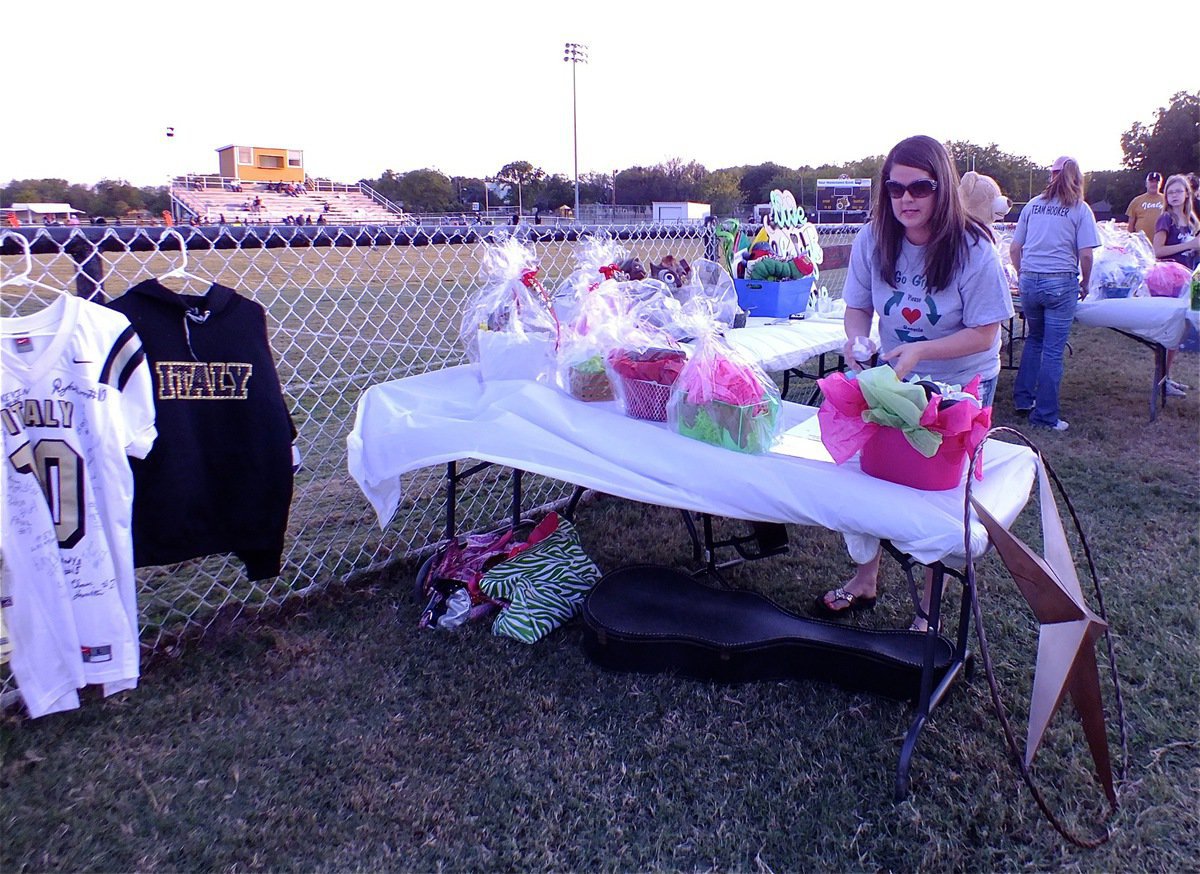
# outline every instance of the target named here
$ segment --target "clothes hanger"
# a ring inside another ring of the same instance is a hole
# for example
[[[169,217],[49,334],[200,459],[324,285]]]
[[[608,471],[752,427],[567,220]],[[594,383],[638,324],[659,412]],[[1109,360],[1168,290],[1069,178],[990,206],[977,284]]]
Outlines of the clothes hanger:
[[[159,238],[160,251],[164,251],[160,245],[169,238],[176,238],[179,243],[181,254],[181,261],[178,265],[159,276],[159,281],[172,278],[177,278],[207,283],[206,279],[190,272],[187,270],[188,260],[186,240],[178,230],[172,227],[164,228]]]
[[[19,285],[47,290],[59,295],[65,295],[69,294],[68,290],[60,286],[54,286],[33,278],[31,274],[33,266],[30,242],[25,236],[12,231],[7,230],[0,233],[0,247],[4,240],[11,238],[17,240],[22,249],[25,262],[23,271],[15,276],[5,277],[0,274],[0,286],[7,285]]]

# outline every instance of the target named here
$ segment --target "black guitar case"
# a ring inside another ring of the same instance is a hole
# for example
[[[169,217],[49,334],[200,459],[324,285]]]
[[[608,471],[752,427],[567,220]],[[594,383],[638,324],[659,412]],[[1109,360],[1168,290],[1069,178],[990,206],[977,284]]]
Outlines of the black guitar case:
[[[899,699],[917,700],[927,635],[919,632],[854,628],[843,624],[802,617],[787,610],[763,595],[748,591],[712,588],[683,571],[660,566],[634,565],[605,574],[589,594],[583,606],[584,650],[595,663],[608,670],[653,673],[671,671],[694,678],[724,682],[803,678],[818,680]],[[953,644],[943,636],[935,636],[934,683],[939,681],[952,661]]]

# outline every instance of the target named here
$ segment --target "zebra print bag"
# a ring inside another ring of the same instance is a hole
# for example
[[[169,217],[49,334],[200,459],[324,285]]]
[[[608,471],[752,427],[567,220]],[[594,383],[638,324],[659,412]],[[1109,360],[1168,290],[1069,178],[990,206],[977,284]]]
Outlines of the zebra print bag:
[[[564,519],[560,519],[557,530],[535,545],[489,569],[480,580],[480,586],[487,595],[508,602],[492,626],[493,633],[533,644],[578,613],[586,594],[600,577],[600,571],[583,550],[574,527]]]

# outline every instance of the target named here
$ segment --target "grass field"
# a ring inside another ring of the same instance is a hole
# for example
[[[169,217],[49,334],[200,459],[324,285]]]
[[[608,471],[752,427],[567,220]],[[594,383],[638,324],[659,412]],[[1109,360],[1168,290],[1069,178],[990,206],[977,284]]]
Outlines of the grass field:
[[[1072,849],[1042,820],[1007,754],[982,679],[957,688],[927,726],[914,761],[912,795],[899,805],[890,799],[895,765],[908,720],[907,705],[811,683],[706,684],[678,678],[601,673],[582,656],[577,623],[528,648],[474,626],[455,634],[420,631],[412,592],[415,558],[300,601],[259,624],[217,623],[202,640],[147,665],[139,690],[34,723],[10,717],[0,727],[0,869],[7,870],[755,870],[1188,870],[1200,850],[1200,711],[1197,579],[1200,562],[1200,390],[1170,404],[1153,424],[1146,420],[1151,363],[1146,349],[1109,331],[1076,327],[1063,392],[1069,433],[1034,437],[1067,485],[1097,561],[1114,632],[1129,729],[1129,762],[1111,842],[1094,852]],[[442,522],[438,470],[411,486],[417,498],[383,534],[345,473],[344,444],[363,372],[375,366],[399,376],[412,361],[386,344],[398,304],[359,305],[357,288],[412,301],[410,284],[363,281],[361,264],[314,298],[312,272],[291,264],[295,288],[277,274],[239,263],[238,276],[263,275],[256,297],[278,292],[271,319],[299,334],[358,334],[325,358],[323,344],[306,338],[289,378],[289,398],[303,398],[306,469],[299,480],[288,586],[310,586],[436,536]],[[687,566],[691,551],[676,512],[594,495],[576,517],[585,547],[604,571],[635,560]],[[1023,730],[1038,627],[1001,567],[991,555],[979,563],[981,604],[1004,701]],[[799,611],[850,570],[839,536],[794,527],[789,555],[733,568],[727,578]],[[1034,768],[1040,786],[1070,825],[1085,831],[1107,813],[1068,703],[1060,712]],[[879,607],[862,623],[901,628],[910,618],[899,572],[886,565]],[[447,305],[465,290],[451,270],[416,290]],[[454,337],[432,313],[410,329],[453,355]],[[997,423],[1018,425],[1008,411],[1012,373],[1003,373],[997,398]],[[476,512],[503,516],[503,482],[496,482]],[[1196,354],[1183,354],[1176,378],[1200,386]],[[1015,530],[1037,544],[1037,513],[1025,512]],[[203,600],[271,597],[219,586]]]

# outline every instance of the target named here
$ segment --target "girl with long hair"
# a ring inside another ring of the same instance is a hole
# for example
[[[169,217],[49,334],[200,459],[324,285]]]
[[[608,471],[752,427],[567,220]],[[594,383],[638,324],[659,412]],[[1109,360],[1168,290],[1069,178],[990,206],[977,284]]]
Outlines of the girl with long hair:
[[[1164,193],[1167,205],[1163,215],[1157,221],[1153,240],[1156,259],[1172,260],[1194,270],[1200,257],[1200,220],[1194,208],[1194,194],[1187,176],[1180,174],[1168,177]]]
[[[1187,176],[1179,174],[1169,176],[1164,191],[1166,207],[1156,224],[1153,241],[1155,256],[1160,260],[1169,260],[1177,262],[1191,270],[1195,270],[1200,259],[1200,220],[1195,209],[1194,192]],[[1171,378],[1170,371],[1176,356],[1177,349],[1170,349],[1166,357],[1166,374],[1163,385],[1167,396],[1180,397],[1185,395],[1188,386]]]
[[[1063,356],[1079,300],[1086,296],[1093,262],[1093,249],[1101,245],[1094,215],[1084,199],[1084,178],[1077,161],[1064,155],[1054,162],[1046,189],[1022,208],[1010,247],[1011,263],[1018,273],[1021,303],[1027,334],[1014,388],[1014,403],[1018,412],[1028,413],[1030,425],[1062,432],[1070,426],[1060,417],[1059,392],[1063,371]]]
[[[856,371],[863,368],[854,358],[855,339],[870,337],[873,318],[878,315],[882,360],[891,365],[901,379],[912,376],[963,385],[980,375],[982,404],[990,407],[1000,369],[1000,325],[1014,314],[1007,282],[989,228],[964,212],[958,196],[959,175],[943,144],[927,136],[913,136],[897,144],[888,154],[880,174],[880,193],[873,206],[869,223],[860,231],[853,242],[843,297],[846,303],[844,357]],[[875,606],[880,553],[877,544],[872,555],[851,555],[859,563],[853,578],[815,600],[813,612],[828,617]],[[919,617],[913,629],[925,630]]]

